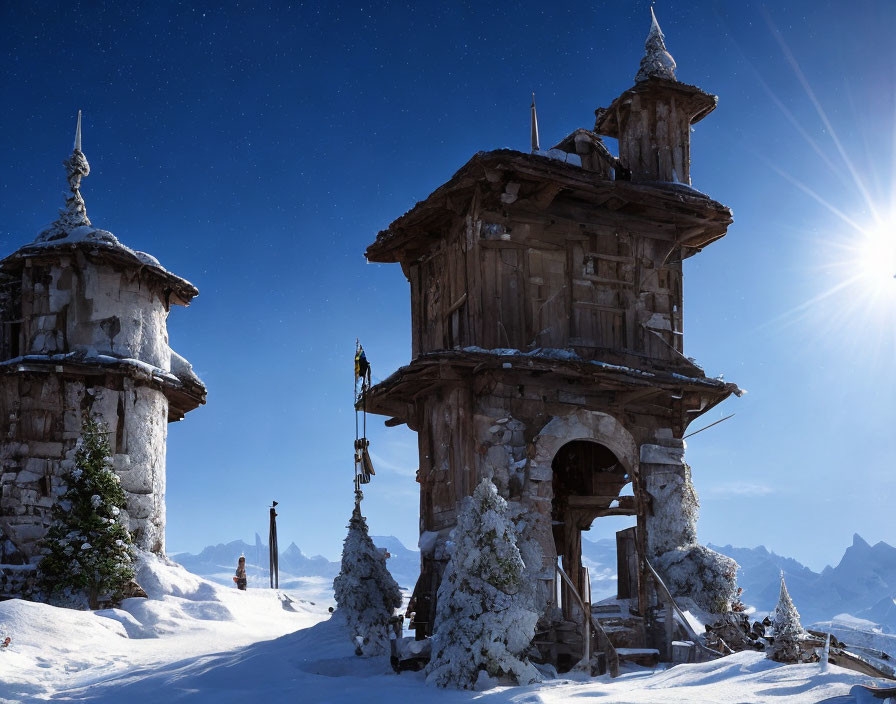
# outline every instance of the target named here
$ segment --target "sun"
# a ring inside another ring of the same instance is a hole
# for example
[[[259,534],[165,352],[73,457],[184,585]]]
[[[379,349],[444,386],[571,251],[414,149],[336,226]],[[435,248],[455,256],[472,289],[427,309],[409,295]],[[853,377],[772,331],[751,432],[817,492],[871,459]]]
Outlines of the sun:
[[[807,300],[787,310],[767,324],[774,325],[791,325],[804,320],[819,338],[835,344],[873,368],[883,365],[891,366],[896,350],[896,199],[892,207],[877,205],[872,216],[865,221],[847,215],[820,197],[815,197],[836,216],[825,236],[818,238],[818,233],[806,243],[811,249],[813,262],[808,270],[816,291]]]
[[[795,310],[810,316],[814,326],[825,338],[848,350],[857,359],[863,359],[876,369],[883,365],[891,365],[896,349],[896,208],[887,216],[874,216],[867,225],[850,218],[850,226],[837,228],[825,244],[818,248],[819,265],[816,270],[822,283],[820,293]]]
[[[896,297],[896,218],[892,218],[861,231],[855,244],[853,260],[849,264],[853,274],[869,294]]]

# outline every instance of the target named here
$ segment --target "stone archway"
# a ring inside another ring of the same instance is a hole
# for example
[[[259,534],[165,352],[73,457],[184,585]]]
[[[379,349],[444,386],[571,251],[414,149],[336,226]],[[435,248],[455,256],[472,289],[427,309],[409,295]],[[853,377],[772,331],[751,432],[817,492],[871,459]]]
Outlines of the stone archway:
[[[624,485],[637,482],[639,467],[639,449],[631,433],[614,417],[597,411],[580,410],[566,416],[552,418],[534,439],[535,455],[530,461],[528,469],[530,481],[539,483],[537,494],[542,521],[537,531],[537,538],[543,550],[545,568],[552,572],[558,556],[563,556],[564,568],[579,589],[581,574],[580,531],[595,517],[601,515],[622,515],[621,503],[617,501],[614,508],[597,501],[597,496],[580,496],[585,502],[570,512],[566,497],[558,497],[564,505],[561,509],[555,501],[556,476],[554,467],[574,446],[600,448],[598,453],[585,462],[601,464],[600,456],[608,460],[602,464],[615,463],[619,482],[609,482],[615,486],[614,495]],[[629,496],[624,515],[636,515],[634,499]],[[586,503],[589,498],[594,500],[594,507]],[[606,469],[595,465],[594,471]],[[558,508],[563,515],[558,515]]]
[[[555,417],[544,426],[535,439],[535,456],[530,463],[530,476],[534,478],[539,477],[543,481],[550,481],[552,462],[562,446],[574,440],[589,440],[607,447],[618,459],[627,472],[633,477],[638,476],[639,462],[639,453],[638,446],[630,432],[613,416],[597,411],[580,410],[565,416]]]

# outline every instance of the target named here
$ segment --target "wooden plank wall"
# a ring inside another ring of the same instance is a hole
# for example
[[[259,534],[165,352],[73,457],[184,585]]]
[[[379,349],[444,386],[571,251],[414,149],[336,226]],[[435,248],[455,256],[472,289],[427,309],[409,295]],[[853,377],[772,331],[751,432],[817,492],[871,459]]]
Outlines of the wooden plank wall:
[[[676,101],[673,94],[666,101],[660,98],[643,100],[641,95],[634,94],[626,114],[620,113],[617,117],[621,128],[620,151],[620,162],[632,171],[633,180],[646,180],[676,182],[690,184],[689,166],[690,162],[690,117]]]
[[[429,351],[469,347],[531,349],[538,347],[630,351],[663,360],[674,358],[681,350],[681,264],[668,241],[655,240],[609,226],[595,226],[570,232],[569,225],[559,227],[519,212],[505,218],[512,226],[480,220],[475,209],[465,218],[457,218],[441,243],[425,257],[407,268],[411,282],[414,355]]]
[[[444,396],[430,399],[424,404],[420,404],[420,412],[423,416],[419,438],[419,449],[421,497],[421,530],[437,531],[455,524],[457,504],[465,497],[471,495],[477,483],[472,415],[472,391],[466,388],[455,387],[445,392]]]

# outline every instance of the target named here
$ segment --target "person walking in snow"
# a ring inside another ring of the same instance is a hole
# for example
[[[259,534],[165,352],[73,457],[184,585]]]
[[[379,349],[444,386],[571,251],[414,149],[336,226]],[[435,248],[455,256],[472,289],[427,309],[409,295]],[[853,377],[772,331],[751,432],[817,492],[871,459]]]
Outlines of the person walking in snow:
[[[239,558],[234,580],[239,590],[246,590],[247,586],[247,576],[244,556],[240,556]]]

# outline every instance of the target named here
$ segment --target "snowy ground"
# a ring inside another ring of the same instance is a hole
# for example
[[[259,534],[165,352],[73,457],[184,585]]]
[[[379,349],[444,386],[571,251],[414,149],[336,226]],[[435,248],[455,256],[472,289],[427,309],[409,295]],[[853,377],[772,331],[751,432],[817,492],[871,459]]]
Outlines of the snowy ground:
[[[536,704],[596,700],[615,703],[814,703],[829,699],[840,704],[856,701],[848,694],[854,684],[871,682],[867,677],[834,667],[824,674],[818,665],[779,666],[754,653],[743,653],[702,665],[682,665],[666,670],[630,672],[615,680],[604,677],[582,682],[565,679],[528,687],[497,687],[481,692],[442,691],[425,686],[421,673],[392,674],[387,658],[361,659],[354,656],[339,617],[329,618],[330,590],[324,578],[310,578],[297,590],[250,590],[246,592],[213,584],[178,568],[154,561],[142,569],[138,578],[153,598],[126,600],[121,609],[95,613],[71,611],[17,600],[0,602],[0,634],[12,637],[11,647],[0,651],[0,702],[79,701],[139,704],[154,702],[251,702],[330,703],[423,702],[427,704],[465,702]]]

